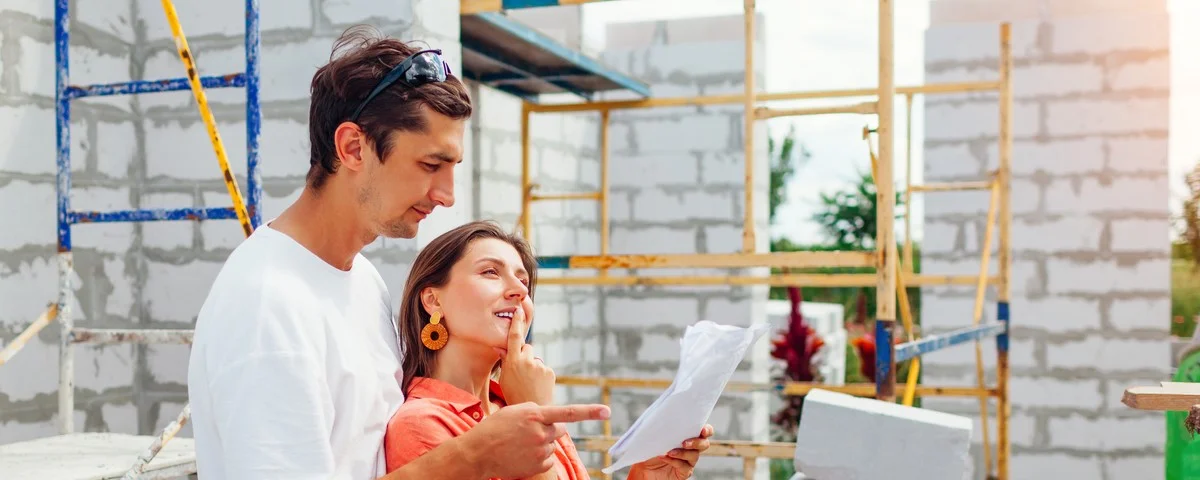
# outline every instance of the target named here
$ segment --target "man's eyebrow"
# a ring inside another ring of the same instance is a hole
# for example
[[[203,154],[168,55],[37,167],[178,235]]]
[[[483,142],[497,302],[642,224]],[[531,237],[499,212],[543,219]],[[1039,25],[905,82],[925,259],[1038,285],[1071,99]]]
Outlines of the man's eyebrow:
[[[462,163],[463,159],[458,157],[453,156],[445,153],[437,152],[429,155],[428,156],[434,159],[439,160],[443,162],[450,163]]]

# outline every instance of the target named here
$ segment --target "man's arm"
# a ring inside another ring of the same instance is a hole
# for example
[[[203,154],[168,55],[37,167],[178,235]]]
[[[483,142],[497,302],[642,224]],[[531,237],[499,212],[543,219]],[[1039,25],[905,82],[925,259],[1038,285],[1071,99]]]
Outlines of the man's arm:
[[[447,440],[436,447],[403,466],[379,479],[380,480],[456,480],[460,479],[467,480],[477,479],[484,480],[491,478],[481,461],[482,459],[478,452],[472,452],[469,445],[471,438],[456,437]]]

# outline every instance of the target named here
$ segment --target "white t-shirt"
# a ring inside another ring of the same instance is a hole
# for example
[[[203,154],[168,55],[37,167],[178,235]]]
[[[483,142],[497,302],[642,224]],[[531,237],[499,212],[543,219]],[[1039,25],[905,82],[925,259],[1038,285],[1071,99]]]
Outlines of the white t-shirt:
[[[190,360],[188,384],[199,477],[208,480],[263,478],[372,480],[384,474],[383,438],[388,420],[402,402],[400,352],[387,286],[368,259],[357,254],[349,272],[334,268],[286,235],[264,224],[232,252],[216,279],[199,313]]]

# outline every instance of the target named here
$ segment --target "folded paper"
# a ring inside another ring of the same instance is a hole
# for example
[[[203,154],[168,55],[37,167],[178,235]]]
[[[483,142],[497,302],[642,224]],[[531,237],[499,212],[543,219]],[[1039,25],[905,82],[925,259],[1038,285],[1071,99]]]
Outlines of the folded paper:
[[[681,341],[680,363],[674,381],[646,410],[609,450],[614,460],[614,464],[602,470],[607,474],[628,466],[665,454],[672,449],[680,447],[683,441],[697,436],[707,421],[729,379],[752,345],[767,332],[768,326],[763,324],[746,327],[723,325],[705,320],[688,327]]]

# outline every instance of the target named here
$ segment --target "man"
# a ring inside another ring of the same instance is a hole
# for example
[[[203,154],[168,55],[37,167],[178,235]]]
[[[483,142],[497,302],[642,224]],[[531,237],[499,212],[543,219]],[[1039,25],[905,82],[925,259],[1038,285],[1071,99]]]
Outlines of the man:
[[[311,84],[309,174],[301,196],[274,220],[263,225],[233,251],[215,281],[198,317],[189,369],[189,385],[199,476],[206,480],[255,478],[372,479],[384,476],[382,441],[387,421],[403,400],[398,344],[388,290],[376,269],[359,252],[379,236],[414,239],[420,222],[436,208],[454,205],[453,171],[462,158],[464,126],[473,110],[465,88],[448,70],[437,51],[419,51],[397,40],[375,38],[369,29],[354,28],[339,39],[329,63],[316,71]],[[566,433],[561,422],[606,419],[609,410],[602,405],[541,407],[529,404],[503,409],[466,434],[435,449],[385,479],[470,479],[527,477],[550,469],[551,441]]]

